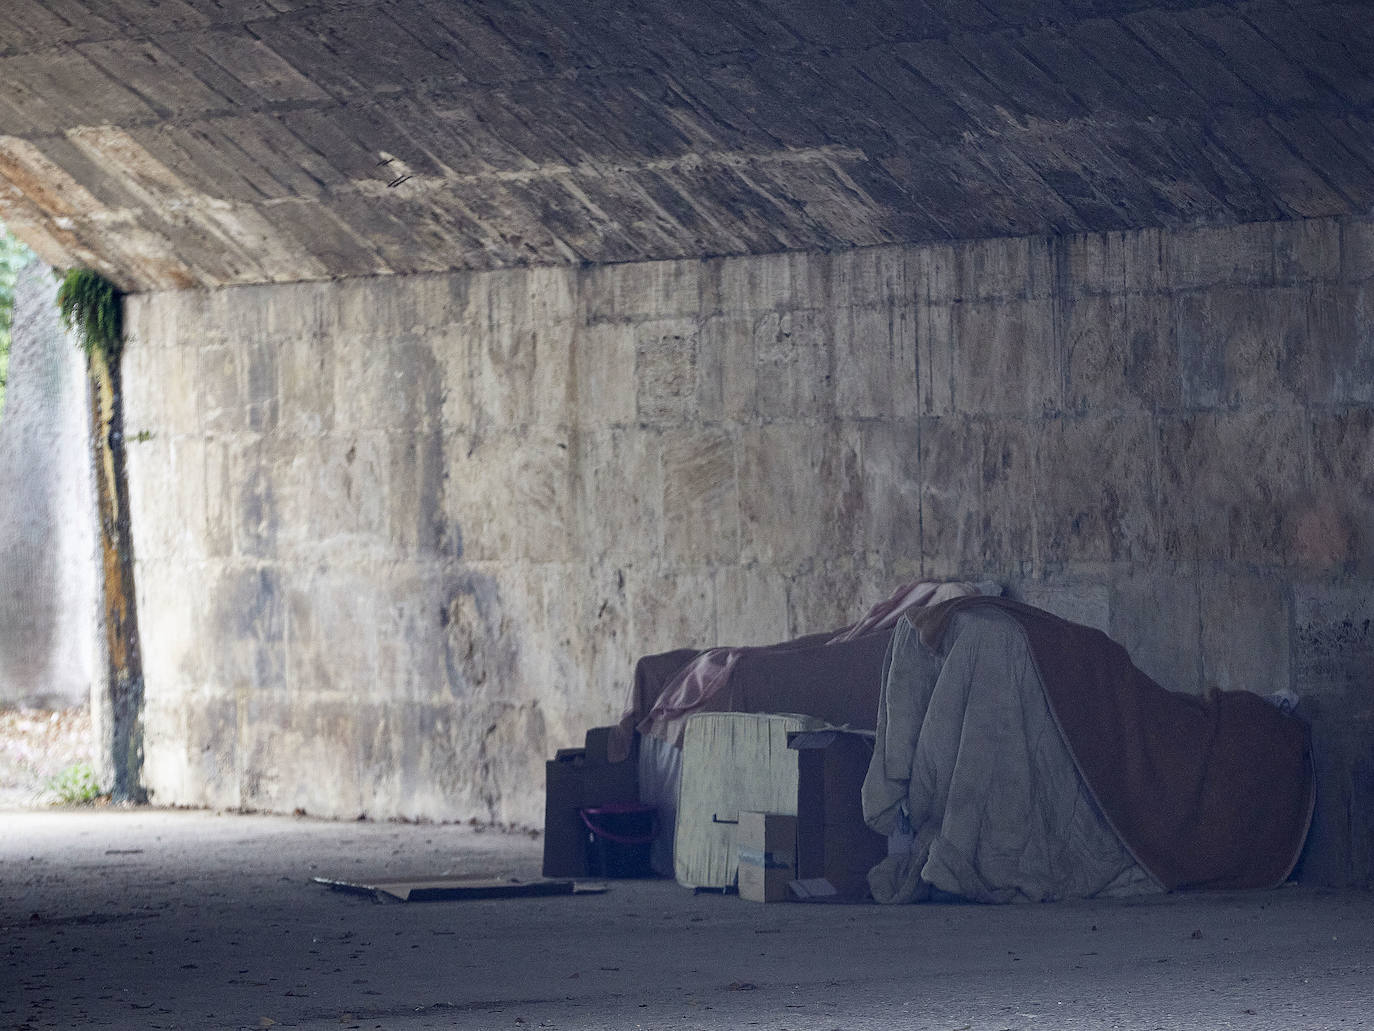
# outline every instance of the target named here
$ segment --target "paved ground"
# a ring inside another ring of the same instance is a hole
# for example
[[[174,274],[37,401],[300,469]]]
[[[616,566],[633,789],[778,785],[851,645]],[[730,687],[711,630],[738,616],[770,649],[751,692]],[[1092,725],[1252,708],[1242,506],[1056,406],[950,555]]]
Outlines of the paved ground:
[[[1374,1028],[1374,895],[1290,888],[1268,893],[1014,907],[754,905],[735,898],[693,895],[669,882],[620,882],[605,896],[382,905],[311,884],[312,875],[536,875],[538,841],[457,826],[352,823],[194,812],[108,810],[0,812],[0,938],[6,957],[0,981],[0,1028],[268,1028],[693,1029],[978,1031],[1109,1028],[1303,1029]]]

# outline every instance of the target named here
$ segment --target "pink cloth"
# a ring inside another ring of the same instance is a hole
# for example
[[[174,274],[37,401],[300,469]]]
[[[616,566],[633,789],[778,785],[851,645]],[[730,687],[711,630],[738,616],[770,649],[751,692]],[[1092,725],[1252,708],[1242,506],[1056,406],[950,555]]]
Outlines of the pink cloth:
[[[840,631],[826,643],[834,644],[852,640],[869,633],[893,628],[902,614],[913,608],[931,606],[959,597],[974,595],[980,593],[970,584],[958,581],[918,581],[901,587],[890,598],[872,607],[861,620],[850,627]]]

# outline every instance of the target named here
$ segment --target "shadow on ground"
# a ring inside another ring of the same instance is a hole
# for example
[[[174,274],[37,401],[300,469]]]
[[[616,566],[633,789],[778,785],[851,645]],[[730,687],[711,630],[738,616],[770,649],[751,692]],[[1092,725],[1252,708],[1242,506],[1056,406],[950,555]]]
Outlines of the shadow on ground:
[[[384,905],[312,884],[311,877],[537,876],[541,846],[531,838],[446,825],[351,823],[199,812],[112,809],[0,813],[0,925],[6,956],[0,983],[0,1028],[228,1028],[735,1029],[810,1031],[892,1028],[956,1031],[1103,1028],[1357,1028],[1374,1026],[1374,895],[1290,887],[1273,892],[1001,907],[934,905],[912,907],[756,905],[731,897],[697,896],[669,882],[617,882],[607,895]]]

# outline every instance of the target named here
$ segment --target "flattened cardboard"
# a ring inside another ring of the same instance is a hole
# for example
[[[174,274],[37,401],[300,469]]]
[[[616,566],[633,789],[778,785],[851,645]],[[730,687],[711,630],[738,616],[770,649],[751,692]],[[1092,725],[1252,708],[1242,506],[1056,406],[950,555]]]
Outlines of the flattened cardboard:
[[[754,902],[780,902],[788,899],[788,883],[795,877],[796,863],[797,817],[790,815],[747,811],[740,813],[737,831],[738,889],[740,897]]]
[[[863,820],[861,790],[872,755],[872,736],[857,732],[826,730],[789,734],[789,747],[798,752],[798,775],[797,880],[825,879],[834,888],[834,901],[853,901],[868,896],[867,872],[887,855],[886,839],[869,828]]]
[[[314,882],[342,892],[369,896],[380,902],[415,902],[537,897],[559,895],[603,893],[606,885],[592,882],[579,883],[569,880],[543,880],[524,882],[504,880],[480,880],[456,878],[443,878],[409,881],[343,881],[315,876]]]

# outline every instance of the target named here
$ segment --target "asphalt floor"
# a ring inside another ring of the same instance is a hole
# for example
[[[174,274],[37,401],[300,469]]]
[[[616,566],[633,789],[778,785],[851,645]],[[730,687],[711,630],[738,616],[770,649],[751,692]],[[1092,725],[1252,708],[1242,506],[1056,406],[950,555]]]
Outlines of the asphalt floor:
[[[325,888],[314,877],[348,880],[466,877],[529,881],[539,875],[541,843],[534,837],[458,825],[323,821],[278,816],[110,808],[0,811],[0,935],[5,953],[0,985],[0,1028],[259,1029],[676,1029],[1022,1031],[1041,1029],[1374,1029],[1374,893],[1291,886],[1268,892],[1170,895],[1129,901],[1089,901],[997,907],[953,904],[907,906],[768,904],[690,892],[669,881],[612,881],[606,894],[389,904]]]

